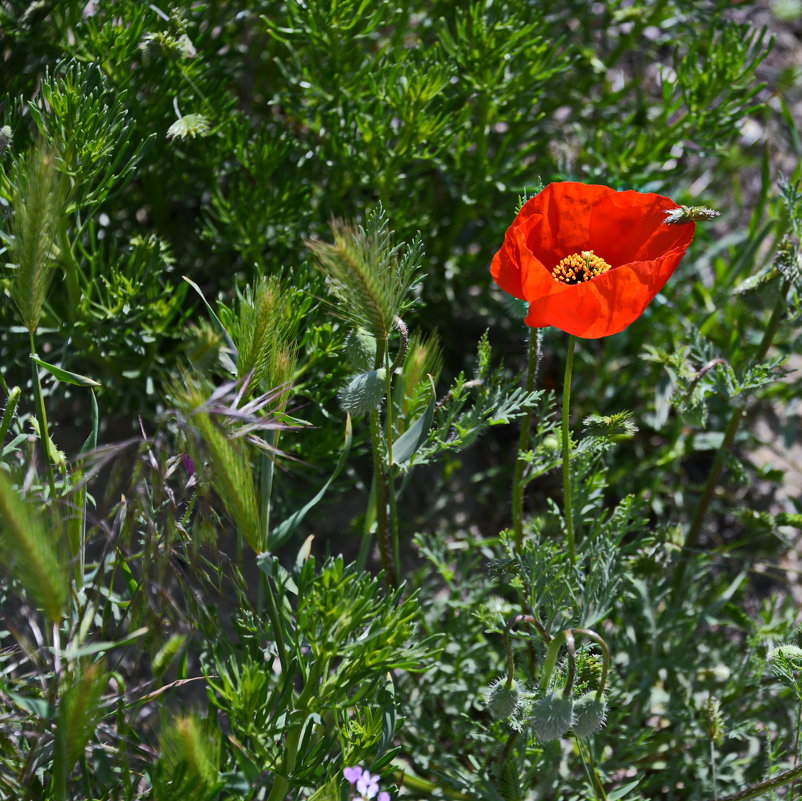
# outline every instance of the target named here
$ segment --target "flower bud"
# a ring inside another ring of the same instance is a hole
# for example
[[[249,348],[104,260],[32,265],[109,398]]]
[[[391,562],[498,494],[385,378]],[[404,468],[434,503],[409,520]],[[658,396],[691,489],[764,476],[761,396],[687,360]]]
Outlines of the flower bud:
[[[578,698],[574,705],[574,716],[573,731],[579,737],[588,737],[602,729],[606,721],[606,700],[603,695],[597,698],[597,693],[592,691],[585,694]]]
[[[488,709],[493,716],[498,719],[503,719],[508,717],[516,712],[520,704],[520,691],[518,683],[514,680],[507,687],[507,677],[503,676],[492,683],[489,688],[487,693],[486,702]]]
[[[345,354],[347,359],[355,370],[363,371],[368,371],[372,369],[375,362],[377,346],[374,336],[369,332],[362,328],[358,328],[350,332],[345,342]]]
[[[537,737],[542,741],[558,739],[570,729],[573,723],[573,702],[568,698],[564,698],[559,690],[549,694],[537,702],[532,712],[532,726]]]
[[[385,382],[386,370],[383,368],[378,370],[372,370],[353,376],[348,383],[339,390],[338,397],[341,405],[344,410],[353,416],[357,416],[373,410],[378,406],[385,394]]]

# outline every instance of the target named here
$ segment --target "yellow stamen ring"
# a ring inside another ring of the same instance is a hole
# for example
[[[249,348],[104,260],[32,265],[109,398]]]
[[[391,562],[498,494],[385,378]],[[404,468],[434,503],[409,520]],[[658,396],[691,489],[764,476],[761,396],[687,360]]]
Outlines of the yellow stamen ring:
[[[587,250],[564,257],[552,271],[552,277],[556,280],[568,284],[575,284],[587,281],[610,270],[612,266],[603,259],[595,254],[592,250]]]

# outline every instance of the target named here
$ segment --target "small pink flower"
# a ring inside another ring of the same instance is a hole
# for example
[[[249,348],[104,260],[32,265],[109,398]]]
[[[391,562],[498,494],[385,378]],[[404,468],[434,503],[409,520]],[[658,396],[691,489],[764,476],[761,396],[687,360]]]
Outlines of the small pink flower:
[[[344,776],[349,783],[353,785],[354,783],[359,781],[363,774],[363,769],[357,765],[353,767],[346,767],[343,772]]]
[[[364,771],[357,782],[357,791],[366,799],[373,799],[378,792],[378,776],[371,775],[368,771]]]

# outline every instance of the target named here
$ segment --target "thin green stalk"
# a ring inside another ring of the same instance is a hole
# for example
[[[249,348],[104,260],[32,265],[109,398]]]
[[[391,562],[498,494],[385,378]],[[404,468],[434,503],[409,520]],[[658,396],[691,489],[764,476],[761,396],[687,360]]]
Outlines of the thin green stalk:
[[[376,513],[378,545],[385,573],[385,579],[389,587],[396,588],[397,582],[393,554],[392,536],[388,512],[389,484],[382,441],[382,433],[379,408],[369,412],[373,465],[373,473],[376,490]],[[378,343],[374,369],[380,369],[385,359],[386,341]],[[388,405],[391,400],[387,398]]]
[[[523,545],[523,519],[524,515],[523,506],[525,481],[524,476],[526,464],[522,457],[523,453],[528,449],[533,415],[530,407],[521,420],[521,425],[513,477],[512,496],[512,511],[514,542],[515,551],[520,552]],[[541,333],[539,329],[530,329],[525,387],[525,391],[529,393],[533,391],[540,354]]]
[[[69,322],[74,322],[80,305],[80,290],[79,279],[80,267],[75,257],[69,238],[66,225],[61,230],[59,243],[64,271],[67,297],[67,318]]]
[[[736,793],[714,800],[715,801],[750,801],[788,784],[794,781],[802,776],[802,764],[795,767]]]
[[[357,567],[361,572],[365,569],[370,548],[371,540],[371,532],[373,524],[376,520],[376,510],[377,504],[376,500],[377,486],[377,482],[374,474],[370,486],[361,539],[360,546],[356,562]]]
[[[266,454],[262,454],[260,468],[260,515],[262,531],[261,536],[261,550],[265,551],[268,546],[270,526],[271,501],[274,472],[274,461]],[[270,431],[267,438],[268,444],[275,448],[277,431]]]
[[[561,434],[562,434],[562,468],[564,495],[564,506],[567,548],[572,567],[576,562],[575,541],[571,484],[571,472],[570,468],[571,454],[571,440],[569,428],[570,393],[574,353],[576,339],[573,335],[569,335],[563,386]]]
[[[592,751],[590,747],[585,745],[580,738],[575,737],[575,741],[584,766],[594,791],[594,795],[597,801],[607,801],[607,795],[595,764]]]
[[[709,754],[711,770],[711,777],[713,796],[715,801],[718,801],[718,787],[717,766],[715,742],[711,737],[709,744]]]
[[[474,796],[469,796],[458,791],[445,786],[433,783],[427,780],[408,773],[400,772],[396,778],[396,782],[399,787],[407,787],[416,792],[423,795],[433,796],[437,793],[455,801],[473,801]]]
[[[389,523],[391,536],[393,560],[395,572],[401,569],[399,533],[393,452],[394,431],[393,424],[392,380],[396,369],[403,365],[408,345],[408,330],[401,318],[396,316],[394,322],[400,333],[399,351],[392,365],[390,365],[389,348],[389,341],[385,345],[385,385],[386,409],[385,432],[387,444],[387,477],[389,512]],[[396,575],[394,585],[398,583],[398,576]]]
[[[695,511],[672,582],[672,589],[676,593],[682,583],[688,563],[697,545],[705,517],[714,495],[723,469],[725,459],[733,444],[744,413],[744,407],[739,405],[733,411],[725,431],[723,441],[715,456],[701,497]],[[763,337],[754,358],[753,363],[759,362],[765,358],[779,327],[786,304],[786,298],[789,286],[788,281],[784,280]]]
[[[56,498],[56,489],[50,451],[50,440],[46,413],[39,376],[39,368],[37,363],[31,358],[33,385],[37,418],[39,426],[40,439],[43,444],[48,483],[50,488],[51,498]],[[33,358],[36,354],[34,332],[29,330],[30,354]]]
[[[264,576],[264,584],[266,591],[267,607],[266,611],[271,623],[283,676],[287,676],[289,669],[289,662],[287,655],[286,643],[284,637],[283,620],[269,577]]]
[[[372,410],[370,414],[370,424],[373,455],[373,463],[374,477],[376,484],[376,512],[378,543],[380,554],[385,571],[387,584],[392,587],[396,586],[388,508],[388,492],[387,477],[382,456],[382,439],[381,426],[378,410]]]

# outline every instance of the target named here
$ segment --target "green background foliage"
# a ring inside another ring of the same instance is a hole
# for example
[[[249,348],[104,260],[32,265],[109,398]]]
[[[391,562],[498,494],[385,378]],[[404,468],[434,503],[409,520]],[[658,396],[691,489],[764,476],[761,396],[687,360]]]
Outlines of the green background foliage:
[[[795,5],[711,0],[628,2],[281,0],[153,4],[124,0],[0,0],[0,556],[0,798],[109,800],[350,798],[342,768],[362,764],[395,799],[711,799],[744,790],[750,798],[797,785],[781,773],[798,762],[802,683],[792,556],[799,526],[798,378],[802,201],[799,190],[798,80],[783,44],[800,23]],[[665,194],[682,204],[718,208],[722,217],[697,225],[695,240],[671,281],[637,321],[618,336],[579,343],[574,364],[570,482],[578,539],[576,563],[566,557],[558,403],[567,343],[556,329],[531,334],[533,385],[521,385],[527,362],[522,306],[493,286],[487,269],[520,202],[551,181],[567,179]],[[597,734],[551,739],[536,722],[565,686],[574,694],[606,693],[607,723]],[[511,669],[521,693],[512,715],[495,718],[486,707],[487,688]],[[511,482],[523,493],[522,542],[511,531]]]

